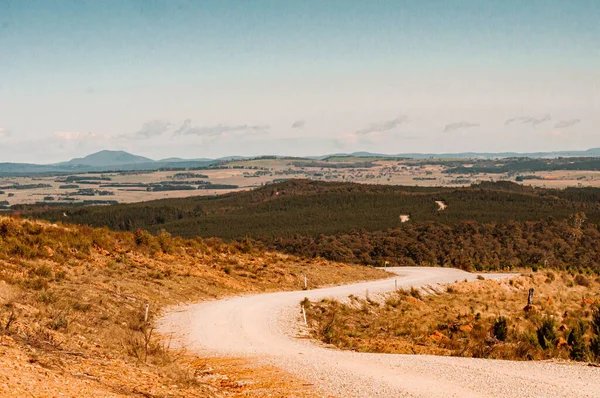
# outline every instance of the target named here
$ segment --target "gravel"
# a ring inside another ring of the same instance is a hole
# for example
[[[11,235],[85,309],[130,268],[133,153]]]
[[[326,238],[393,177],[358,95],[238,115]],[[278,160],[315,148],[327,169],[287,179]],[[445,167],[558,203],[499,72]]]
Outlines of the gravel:
[[[393,290],[396,282],[401,288],[450,283],[461,280],[474,280],[477,275],[454,269],[412,267],[387,269],[399,275],[389,279],[307,291],[286,292],[251,295],[178,307],[167,313],[158,323],[159,332],[173,336],[188,349],[206,355],[229,356],[250,356],[262,362],[277,366],[312,383],[323,393],[342,397],[600,397],[600,369],[572,363],[507,361],[449,357],[359,353],[326,348],[306,338],[307,332],[304,328],[299,304],[302,299],[345,298],[352,293],[357,296],[381,293]],[[487,279],[502,279],[508,275],[486,275]]]

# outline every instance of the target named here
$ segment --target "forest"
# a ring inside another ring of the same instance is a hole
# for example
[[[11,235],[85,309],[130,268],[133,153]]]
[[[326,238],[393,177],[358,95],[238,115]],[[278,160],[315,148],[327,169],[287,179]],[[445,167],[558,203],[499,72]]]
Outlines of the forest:
[[[141,229],[156,233],[164,230],[181,237],[216,237],[228,240],[247,240],[258,246],[306,257],[321,257],[332,260],[373,265],[424,265],[453,266],[468,270],[495,270],[526,266],[533,267],[573,268],[600,271],[600,253],[597,248],[600,219],[600,188],[572,188],[561,190],[534,188],[509,182],[477,184],[467,188],[411,187],[322,182],[305,180],[290,180],[249,191],[218,196],[163,200],[134,204],[92,207],[67,208],[21,206],[18,210],[25,216],[41,218],[54,222],[74,223],[130,231]],[[399,215],[410,215],[410,222],[402,223]],[[435,201],[442,201],[448,207],[441,211]]]

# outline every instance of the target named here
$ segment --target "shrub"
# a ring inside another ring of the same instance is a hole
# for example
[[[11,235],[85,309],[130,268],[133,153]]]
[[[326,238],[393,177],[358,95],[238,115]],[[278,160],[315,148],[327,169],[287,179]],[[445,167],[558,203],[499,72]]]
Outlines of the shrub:
[[[550,318],[545,318],[542,322],[541,326],[536,330],[538,342],[542,349],[546,350],[552,347],[556,344],[557,338],[555,327],[555,323],[554,319]]]
[[[32,274],[43,278],[48,278],[48,279],[52,277],[52,268],[47,265],[41,265],[32,270]]]
[[[586,327],[585,323],[581,319],[578,324],[571,330],[568,336],[567,342],[569,346],[570,352],[570,358],[576,361],[584,361],[586,358],[587,351],[584,339],[583,337],[585,333]]]
[[[58,298],[55,292],[51,291],[45,291],[41,293],[40,292],[39,299],[40,301],[45,304],[51,304],[57,301],[59,299]]]
[[[409,294],[413,297],[420,300],[422,299],[422,295],[420,290],[416,288],[412,287],[411,288]]]
[[[139,229],[134,232],[134,238],[136,245],[141,246],[148,246],[152,237],[148,232],[140,229]]]
[[[157,239],[162,252],[167,254],[171,254],[172,252],[172,243],[171,234],[166,231],[163,228],[157,236]]]
[[[600,305],[594,311],[591,324],[594,335],[591,340],[590,345],[590,352],[594,361],[600,362]]]
[[[505,317],[499,316],[495,321],[493,325],[493,333],[495,337],[496,338],[501,341],[506,341],[507,336],[508,332],[507,325],[507,321]]]
[[[48,285],[48,280],[44,278],[40,277],[35,277],[37,278],[30,279],[26,279],[23,283],[25,287],[30,288],[34,290],[42,290],[47,289]]]
[[[48,325],[50,329],[55,330],[66,329],[68,326],[68,319],[63,315],[61,314],[51,320],[50,324]]]
[[[600,306],[597,306],[592,315],[592,322],[591,324],[593,332],[596,335],[600,335]]]
[[[581,286],[588,287],[590,286],[590,282],[588,278],[581,274],[578,274],[575,278],[575,283],[576,283]]]

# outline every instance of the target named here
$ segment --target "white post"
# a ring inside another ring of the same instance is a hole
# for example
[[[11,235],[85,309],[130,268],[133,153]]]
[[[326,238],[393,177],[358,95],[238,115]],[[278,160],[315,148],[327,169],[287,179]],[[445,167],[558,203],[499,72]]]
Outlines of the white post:
[[[395,280],[395,291],[399,290],[398,289],[397,280]]]
[[[146,304],[145,312],[145,316],[144,320],[146,324],[148,322],[149,310],[149,304]]]
[[[302,310],[304,322],[305,326],[307,326],[307,319],[304,305],[302,305]]]
[[[307,278],[305,274],[304,277],[304,289],[307,290]]]

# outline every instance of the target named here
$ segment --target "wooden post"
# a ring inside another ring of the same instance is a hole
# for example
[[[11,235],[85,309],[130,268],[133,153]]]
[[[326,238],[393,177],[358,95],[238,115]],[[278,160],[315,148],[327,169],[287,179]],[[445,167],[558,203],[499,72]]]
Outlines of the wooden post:
[[[526,305],[531,306],[533,303],[534,288],[530,288],[529,290],[528,299],[528,304]]]
[[[304,322],[305,326],[307,326],[307,319],[304,305],[302,305],[302,310]]]
[[[145,315],[144,322],[146,323],[148,322],[149,310],[149,304],[146,304],[145,311]]]

